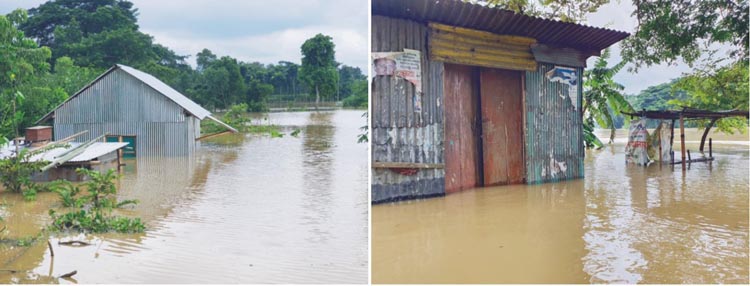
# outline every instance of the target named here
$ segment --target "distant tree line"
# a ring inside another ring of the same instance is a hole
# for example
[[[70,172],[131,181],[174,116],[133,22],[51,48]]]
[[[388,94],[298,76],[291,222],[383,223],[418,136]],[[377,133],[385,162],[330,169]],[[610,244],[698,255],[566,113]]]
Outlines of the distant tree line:
[[[29,10],[18,9],[0,18],[0,48],[4,57],[0,57],[0,138],[14,136],[17,130],[28,126],[115,64],[124,64],[151,74],[205,107],[214,110],[224,110],[235,104],[245,103],[250,111],[263,111],[271,95],[281,100],[315,101],[315,84],[324,83],[318,89],[318,98],[325,100],[344,100],[353,95],[366,79],[360,68],[343,65],[335,61],[331,37],[319,35],[309,40],[318,39],[318,45],[328,45],[330,51],[325,63],[327,70],[321,75],[320,70],[308,68],[306,74],[302,65],[283,60],[275,64],[265,64],[257,62],[244,62],[227,55],[217,55],[205,48],[195,56],[197,65],[194,69],[187,61],[190,56],[177,54],[169,48],[154,42],[153,37],[140,31],[137,22],[138,11],[131,2],[124,0],[51,0]],[[316,47],[310,47],[308,54],[317,53]]]

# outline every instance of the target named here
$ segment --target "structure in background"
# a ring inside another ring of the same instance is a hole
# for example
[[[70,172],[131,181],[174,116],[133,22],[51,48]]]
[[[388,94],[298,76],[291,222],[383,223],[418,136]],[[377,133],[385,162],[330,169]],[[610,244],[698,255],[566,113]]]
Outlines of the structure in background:
[[[121,149],[125,148],[128,143],[113,143],[97,142],[105,136],[100,136],[85,143],[71,142],[76,138],[88,132],[81,132],[57,141],[52,141],[52,128],[48,126],[34,126],[26,129],[26,137],[16,138],[12,142],[0,147],[0,159],[17,156],[22,150],[38,153],[28,158],[28,162],[46,162],[46,166],[32,176],[32,180],[38,182],[47,182],[62,179],[70,181],[81,181],[89,179],[75,172],[77,168],[84,168],[101,172],[105,172],[111,169],[120,169],[121,163]]]
[[[372,87],[372,160],[373,174],[372,199],[374,203],[441,195],[469,188],[505,184],[552,182],[583,177],[582,74],[588,57],[600,55],[600,51],[627,37],[628,33],[520,15],[512,12],[454,0],[372,0],[372,44],[374,77]]]
[[[85,135],[75,138],[77,142],[87,141],[107,133],[106,141],[127,143],[122,155],[126,157],[145,156],[180,156],[194,154],[196,146],[196,142],[200,135],[200,121],[207,118],[216,121],[232,132],[237,131],[213,117],[211,113],[153,76],[130,67],[118,64],[108,70],[57,107],[36,123],[54,120],[54,138],[58,140],[83,131],[89,131]]]
[[[672,164],[681,164],[684,171],[687,164],[694,162],[710,162],[714,160],[712,153],[712,141],[709,137],[709,155],[701,158],[692,159],[690,151],[686,149],[684,129],[684,122],[687,120],[710,120],[702,135],[699,148],[699,153],[704,153],[705,142],[710,131],[717,121],[723,118],[734,117],[741,117],[750,118],[750,113],[746,110],[713,111],[687,108],[680,110],[656,110],[648,111],[644,110],[634,113],[622,112],[626,115],[640,117],[639,121],[643,121],[643,132],[647,132],[645,129],[645,120],[649,119],[663,121],[660,125],[664,129],[669,128],[669,130],[660,132],[669,132],[670,136],[661,136],[669,139],[668,143],[659,144],[658,157],[646,158],[644,165],[648,165],[652,159],[661,163],[666,161]],[[674,152],[672,149],[675,124],[679,119],[681,154],[680,161],[675,162]],[[628,147],[632,144],[632,138],[629,138]],[[667,124],[665,120],[671,120],[671,124]],[[668,156],[663,155],[668,152]]]

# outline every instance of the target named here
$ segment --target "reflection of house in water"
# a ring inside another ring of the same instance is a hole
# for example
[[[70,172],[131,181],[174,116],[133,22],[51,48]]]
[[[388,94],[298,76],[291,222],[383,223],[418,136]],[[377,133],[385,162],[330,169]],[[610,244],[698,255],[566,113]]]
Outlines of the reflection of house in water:
[[[373,175],[372,201],[379,202],[439,195],[473,187],[508,184],[553,182],[583,177],[582,75],[587,59],[626,37],[628,33],[532,17],[455,0],[438,1],[426,0],[372,0],[372,53],[394,53],[416,50],[421,58],[415,62],[397,63],[393,75],[376,75],[373,80],[372,145]],[[415,70],[415,64],[422,75],[417,79],[399,77]]]
[[[75,140],[86,141],[106,133],[106,142],[125,142],[129,144],[123,152],[123,157],[145,156],[181,156],[195,153],[196,140],[200,138],[200,121],[209,118],[225,125],[213,117],[211,113],[153,76],[124,65],[115,65],[42,118],[40,122],[52,119],[54,123],[54,138],[57,140],[82,131],[89,131]]]

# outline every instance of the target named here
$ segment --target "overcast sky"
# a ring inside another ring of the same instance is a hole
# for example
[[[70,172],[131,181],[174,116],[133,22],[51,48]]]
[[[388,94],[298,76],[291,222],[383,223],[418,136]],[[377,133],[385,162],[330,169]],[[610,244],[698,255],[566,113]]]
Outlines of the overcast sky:
[[[627,71],[628,66],[615,76],[615,80],[625,86],[625,92],[628,94],[635,94],[647,87],[667,82],[682,75],[682,73],[690,73],[692,69],[681,61],[678,64],[669,66],[665,64],[649,67],[639,69],[637,73],[632,73]],[[625,0],[620,1],[616,0],[612,0],[610,3],[602,7],[595,13],[588,15],[588,25],[607,28],[627,32],[634,34],[637,21],[631,14],[635,9],[631,1]],[[621,60],[620,53],[620,43],[613,45],[611,51],[612,56],[609,61],[611,66],[617,63]],[[592,67],[597,58],[592,56],[587,63],[588,67]]]
[[[175,0],[131,0],[139,10],[139,23],[141,30],[153,36],[155,41],[172,49],[178,53],[192,55],[190,62],[194,63],[194,55],[203,48],[208,48],[218,55],[229,55],[244,61],[258,61],[264,63],[273,63],[283,60],[300,63],[300,45],[307,39],[321,32],[332,36],[336,45],[337,60],[345,64],[362,68],[363,72],[367,72],[368,22],[368,0],[287,0],[265,1],[231,0],[214,1],[196,0],[185,1]],[[624,70],[616,76],[616,80],[626,86],[625,93],[634,94],[647,87],[666,82],[692,70],[686,64],[679,64],[671,66],[663,65],[643,68],[634,74]],[[633,33],[636,25],[636,19],[630,15],[635,10],[630,0],[613,0],[596,13],[589,15],[587,24]],[[45,0],[1,0],[0,13],[5,14],[18,7],[29,8],[37,6]],[[620,61],[620,45],[616,44],[612,49],[611,64]],[[592,57],[589,61],[589,67],[596,58]]]
[[[140,30],[154,37],[154,41],[167,47],[182,55],[191,55],[189,62],[194,65],[196,53],[206,47],[219,56],[228,55],[247,62],[275,63],[282,60],[299,63],[301,56],[300,47],[305,40],[319,33],[331,36],[336,46],[336,60],[344,64],[357,67],[366,73],[368,58],[368,0],[286,0],[264,1],[232,0],[213,1],[209,0],[130,0],[138,10],[138,22]],[[0,13],[6,14],[17,8],[34,8],[47,0],[1,0],[0,5]]]

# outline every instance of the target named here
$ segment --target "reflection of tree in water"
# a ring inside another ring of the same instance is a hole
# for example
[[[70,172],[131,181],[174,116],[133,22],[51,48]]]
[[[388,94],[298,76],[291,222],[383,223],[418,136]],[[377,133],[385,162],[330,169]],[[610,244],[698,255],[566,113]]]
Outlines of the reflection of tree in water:
[[[301,206],[308,212],[304,217],[306,225],[310,226],[309,231],[311,235],[307,241],[318,242],[326,241],[330,234],[324,226],[330,215],[332,199],[331,181],[334,179],[332,175],[332,151],[335,129],[331,122],[333,114],[313,112],[309,115],[308,123],[304,129],[303,153],[304,175],[305,188],[303,190],[305,196]]]

